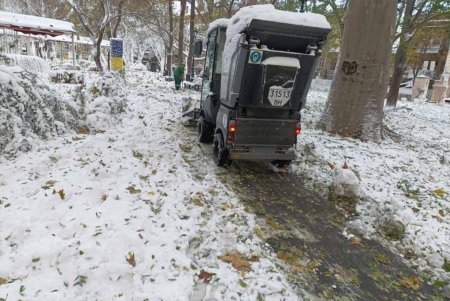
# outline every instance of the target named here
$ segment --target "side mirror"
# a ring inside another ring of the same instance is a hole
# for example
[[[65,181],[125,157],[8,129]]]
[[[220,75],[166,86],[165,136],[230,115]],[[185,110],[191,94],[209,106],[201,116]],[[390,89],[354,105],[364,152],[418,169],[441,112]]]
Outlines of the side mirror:
[[[201,39],[197,39],[196,41],[195,39],[194,45],[193,56],[197,58],[201,56],[203,48],[203,41]]]

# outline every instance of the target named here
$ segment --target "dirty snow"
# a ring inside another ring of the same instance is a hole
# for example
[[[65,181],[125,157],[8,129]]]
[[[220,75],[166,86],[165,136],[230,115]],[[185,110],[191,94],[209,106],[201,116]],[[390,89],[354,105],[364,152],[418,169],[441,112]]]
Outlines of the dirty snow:
[[[275,266],[273,254],[254,232],[255,223],[253,215],[247,213],[236,197],[221,184],[214,174],[214,167],[210,160],[198,160],[199,147],[184,141],[190,130],[179,124],[181,98],[188,96],[189,92],[175,93],[162,77],[149,72],[137,72],[128,76],[126,89],[131,92],[126,98],[128,108],[120,122],[96,134],[68,134],[54,140],[42,141],[31,152],[23,154],[12,160],[0,159],[0,297],[9,300],[193,300],[299,300]],[[242,258],[233,266],[224,259],[231,254],[241,254]],[[200,177],[194,172],[197,167],[207,171],[207,177]],[[53,84],[64,94],[67,84]],[[206,283],[199,279],[202,270],[210,274],[203,273]]]
[[[354,220],[349,222],[346,232],[355,232],[365,236],[382,240],[408,261],[410,265],[422,271],[422,275],[428,276],[432,283],[450,281],[450,267],[447,263],[450,259],[450,105],[419,102],[400,102],[397,108],[387,110],[385,120],[390,129],[401,135],[399,143],[388,140],[378,144],[333,136],[320,130],[317,126],[327,98],[327,93],[313,91],[309,93],[308,100],[302,115],[302,131],[297,148],[299,157],[293,165],[293,170],[303,178],[307,184],[316,189],[321,186],[325,192],[332,186],[336,171],[331,171],[330,166],[341,168],[344,164],[348,164],[348,173],[352,173],[358,177],[350,182],[356,183],[358,179],[362,199],[358,203],[356,209],[358,216]],[[381,224],[389,220],[398,220],[406,226],[406,233],[400,241],[387,241],[382,238],[380,231]]]

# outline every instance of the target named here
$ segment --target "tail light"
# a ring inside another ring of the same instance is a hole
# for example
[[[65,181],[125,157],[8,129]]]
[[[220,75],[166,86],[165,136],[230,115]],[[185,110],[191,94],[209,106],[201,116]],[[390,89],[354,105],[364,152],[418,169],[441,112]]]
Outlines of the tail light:
[[[235,133],[237,129],[237,125],[235,120],[230,120],[228,125],[227,138],[227,143],[233,145],[234,143],[235,137]]]
[[[295,130],[295,135],[299,135],[301,132],[301,124],[299,121],[296,125]]]

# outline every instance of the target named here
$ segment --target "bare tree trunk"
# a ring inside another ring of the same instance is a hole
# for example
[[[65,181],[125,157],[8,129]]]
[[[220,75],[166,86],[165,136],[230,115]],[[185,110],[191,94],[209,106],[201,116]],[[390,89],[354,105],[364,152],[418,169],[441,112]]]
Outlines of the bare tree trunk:
[[[401,36],[394,63],[394,70],[387,99],[387,106],[396,106],[399,95],[399,91],[402,77],[407,66],[407,43],[410,38],[405,35],[409,35],[412,17],[414,11],[414,7],[416,0],[406,0],[405,14],[403,18],[402,27],[402,31],[405,32]]]
[[[178,66],[180,66],[184,65],[184,55],[183,51],[184,47],[184,20],[186,5],[186,0],[180,0],[181,8],[180,12],[179,25],[178,47]]]
[[[190,76],[194,74],[193,65],[193,47],[195,36],[195,0],[191,0],[190,17],[190,31],[189,38],[190,36],[189,43],[189,48],[187,66],[187,73]],[[190,79],[193,80],[193,78]]]
[[[351,0],[345,20],[343,39],[339,58],[330,93],[322,120],[327,131],[344,136],[376,141],[383,139],[383,104],[387,89],[389,74],[389,61],[392,44],[391,36],[394,30],[397,0]]]
[[[172,61],[173,41],[173,33],[174,35],[173,28],[173,0],[168,0],[169,20],[169,44],[167,58],[167,71],[169,76],[173,75],[172,74]]]
[[[444,31],[442,36],[438,53],[439,55],[439,61],[436,62],[436,66],[435,67],[433,76],[433,80],[440,80],[441,77],[443,72],[444,72],[446,61],[448,54],[449,50],[449,46],[450,30],[445,30],[447,31]]]

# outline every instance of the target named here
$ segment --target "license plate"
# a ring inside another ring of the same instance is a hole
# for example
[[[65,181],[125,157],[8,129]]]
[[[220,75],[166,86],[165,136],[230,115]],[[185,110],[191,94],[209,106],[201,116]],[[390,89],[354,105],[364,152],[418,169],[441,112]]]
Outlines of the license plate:
[[[290,88],[270,87],[268,94],[268,99],[273,106],[283,106],[287,103],[289,102],[291,96],[292,90],[292,88]]]

